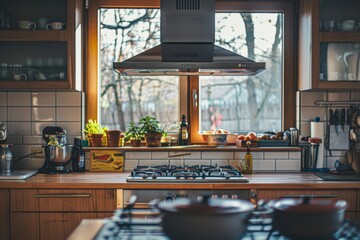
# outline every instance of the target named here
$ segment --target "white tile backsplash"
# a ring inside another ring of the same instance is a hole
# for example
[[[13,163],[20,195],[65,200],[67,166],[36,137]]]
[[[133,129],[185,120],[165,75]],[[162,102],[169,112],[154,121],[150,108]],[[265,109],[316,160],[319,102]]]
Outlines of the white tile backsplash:
[[[313,121],[316,117],[320,117],[321,120],[326,120],[326,109],[322,107],[302,107],[301,114],[301,121]]]
[[[168,159],[169,157],[169,152],[152,152],[151,155],[152,155],[152,159]]]
[[[301,92],[300,97],[300,102],[301,106],[315,106],[315,102],[318,101],[325,101],[326,99],[326,93],[324,92]]]
[[[202,159],[233,159],[233,152],[204,152],[206,151],[202,152]]]
[[[7,121],[7,107],[0,107],[0,121],[5,122]]]
[[[12,122],[8,122],[8,127],[9,135],[12,136],[16,136],[16,135],[20,136],[27,135],[31,135],[31,122],[20,122],[10,121]]]
[[[135,168],[135,167],[139,165],[139,160],[133,160],[125,159],[125,161],[124,165],[125,171],[130,171]]]
[[[210,165],[211,163],[211,161],[209,160],[184,160],[184,164],[189,166],[196,165]]]
[[[151,152],[147,152],[149,151],[145,152],[126,152],[126,159],[151,159],[152,155],[151,156]]]
[[[144,166],[148,166],[163,165],[167,165],[169,164],[169,160],[165,159],[167,160],[156,160],[150,159],[152,160],[139,160],[139,165]]]
[[[31,106],[31,93],[29,92],[8,92],[7,96],[8,98],[8,106]]]
[[[14,121],[25,121],[30,122],[31,120],[31,108],[29,107],[8,107],[8,120],[9,122]]]
[[[223,166],[229,165],[229,160],[211,160],[211,165],[217,165],[218,167]]]
[[[56,95],[57,106],[81,106],[82,100],[81,96],[81,92],[57,92]]]
[[[350,101],[350,92],[328,92],[328,101]]]
[[[55,92],[33,92],[32,95],[32,106],[50,106],[54,107],[56,106],[55,97]]]
[[[47,126],[56,126],[55,122],[49,121],[51,122],[33,122],[31,123],[32,127],[32,135],[42,135],[42,130]]]
[[[289,157],[289,153],[287,152],[264,152],[264,158],[267,159],[288,159]]]
[[[81,123],[79,122],[56,122],[56,125],[60,127],[61,127],[66,130],[68,135],[81,136],[81,132],[82,128],[81,127]]]
[[[44,144],[45,142],[42,138],[42,136],[23,136],[23,144]]]
[[[78,107],[57,107],[56,110],[56,121],[78,121],[80,118],[81,120],[81,109]]]
[[[237,159],[243,159],[246,153],[245,151],[241,152],[238,151],[234,152],[234,158]],[[264,158],[264,152],[251,152],[251,155],[252,153],[254,159],[260,159]]]
[[[253,170],[254,172],[259,171],[275,171],[275,160],[254,160],[253,163]]]
[[[276,170],[277,171],[295,171],[300,172],[301,168],[301,161],[300,159],[298,160],[276,160],[276,166],[275,164]]]
[[[301,159],[301,152],[289,152],[289,158],[292,159]]]
[[[47,121],[45,122],[55,121],[56,117],[55,112],[55,108],[49,107],[33,107],[32,110],[32,121]]]
[[[7,92],[0,92],[0,106],[7,106]]]

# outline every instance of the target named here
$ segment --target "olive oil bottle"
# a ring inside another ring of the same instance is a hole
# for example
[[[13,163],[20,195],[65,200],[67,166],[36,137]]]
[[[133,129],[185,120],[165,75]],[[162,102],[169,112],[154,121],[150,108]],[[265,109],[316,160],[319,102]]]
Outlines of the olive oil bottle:
[[[247,143],[246,141],[247,148],[247,152],[244,157],[244,159],[246,166],[246,170],[243,172],[248,173],[252,173],[253,165],[253,157],[250,151],[250,147],[251,143],[249,140]]]
[[[181,145],[187,145],[189,144],[188,135],[188,123],[186,121],[186,116],[184,115],[182,115],[180,125],[178,140],[178,144]]]

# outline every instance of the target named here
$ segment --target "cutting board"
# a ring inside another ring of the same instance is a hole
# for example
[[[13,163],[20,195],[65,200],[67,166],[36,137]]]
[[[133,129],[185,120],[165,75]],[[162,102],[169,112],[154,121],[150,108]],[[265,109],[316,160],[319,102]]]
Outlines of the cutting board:
[[[325,181],[360,181],[360,174],[353,173],[355,174],[349,173],[345,174],[333,173],[320,172],[318,173],[313,173],[317,176],[321,178]]]

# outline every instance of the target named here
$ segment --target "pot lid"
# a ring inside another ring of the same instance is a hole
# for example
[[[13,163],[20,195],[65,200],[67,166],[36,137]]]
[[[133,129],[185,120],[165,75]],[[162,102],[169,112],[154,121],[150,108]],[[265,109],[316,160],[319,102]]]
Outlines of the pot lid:
[[[284,198],[279,200],[274,203],[273,208],[278,211],[286,212],[307,213],[311,212],[312,213],[331,212],[335,212],[340,211],[346,209],[348,205],[346,201],[342,200],[326,199],[313,199],[310,197],[305,197],[301,198]]]
[[[198,201],[191,201],[190,199],[182,198],[171,201],[160,202],[157,206],[161,211],[166,212],[178,213],[201,214],[209,215],[212,214],[230,214],[244,212],[248,212],[253,210],[255,206],[251,203],[247,201],[243,200],[221,199],[211,199],[207,196],[202,198],[202,200]]]

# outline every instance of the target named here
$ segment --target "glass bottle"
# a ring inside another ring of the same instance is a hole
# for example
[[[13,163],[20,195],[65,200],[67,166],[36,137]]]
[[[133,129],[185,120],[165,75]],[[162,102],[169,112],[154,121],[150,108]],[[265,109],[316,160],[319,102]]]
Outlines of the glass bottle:
[[[246,141],[247,148],[247,152],[244,157],[244,161],[245,161],[247,167],[245,173],[252,173],[253,165],[253,157],[250,151],[250,147],[251,143],[249,140],[247,143]]]
[[[74,146],[73,150],[72,163],[73,171],[76,172],[84,172],[85,170],[85,153],[82,149],[81,140],[80,138],[74,138]]]
[[[189,144],[188,137],[188,123],[186,121],[186,116],[183,114],[181,118],[181,120],[179,132],[178,141],[179,145],[187,145]]]

